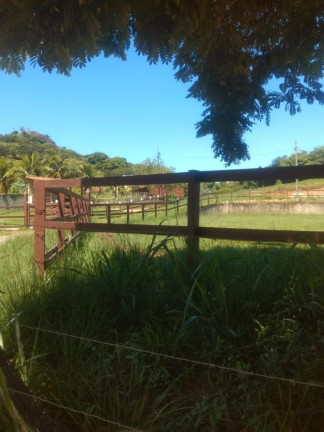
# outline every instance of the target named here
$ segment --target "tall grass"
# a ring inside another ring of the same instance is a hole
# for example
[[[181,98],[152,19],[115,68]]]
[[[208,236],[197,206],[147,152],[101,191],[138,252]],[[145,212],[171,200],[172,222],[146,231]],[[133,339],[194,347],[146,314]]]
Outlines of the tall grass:
[[[147,354],[141,350],[189,359],[244,371],[308,382],[323,383],[324,278],[323,249],[312,245],[305,247],[212,242],[202,249],[198,266],[193,273],[188,269],[186,252],[181,241],[171,238],[138,238],[130,243],[125,236],[112,237],[97,235],[83,238],[51,267],[42,279],[32,272],[31,245],[27,239],[6,246],[5,253],[0,247],[0,257],[9,270],[1,285],[1,327],[18,314],[20,341],[14,324],[3,330],[5,347],[15,361],[34,394],[68,407],[83,411],[83,415],[47,406],[64,431],[116,431],[121,429],[85,414],[93,414],[124,425],[146,431],[321,431],[324,421],[323,390],[230,371]],[[95,340],[116,344],[112,346],[98,344]],[[66,335],[44,333],[42,328]],[[141,351],[122,349],[120,345],[136,348]],[[7,253],[16,259],[11,265]],[[83,339],[71,338],[66,334],[77,335]],[[24,326],[32,326],[40,330],[32,330]]]

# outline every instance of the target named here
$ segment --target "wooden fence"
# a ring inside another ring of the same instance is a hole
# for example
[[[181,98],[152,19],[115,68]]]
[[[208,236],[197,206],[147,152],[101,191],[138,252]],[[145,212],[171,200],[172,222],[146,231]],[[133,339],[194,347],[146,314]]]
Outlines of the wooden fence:
[[[42,273],[45,269],[62,250],[79,236],[81,232],[77,225],[89,222],[90,212],[90,205],[89,196],[83,197],[61,186],[75,184],[75,180],[70,181],[66,180],[64,181],[39,179],[35,178],[34,185],[34,199],[35,213],[33,227],[34,225],[34,259]],[[45,233],[46,229],[57,229],[57,245],[47,251],[45,249]],[[57,206],[47,202],[46,197],[47,192],[57,196]],[[66,237],[65,230],[70,230],[70,236]]]
[[[147,215],[154,214],[156,218],[160,212],[168,215],[171,210],[177,215],[180,209],[187,206],[187,197],[166,201],[165,196],[154,197],[137,198],[121,201],[112,198],[107,201],[102,200],[91,202],[91,215],[98,216],[102,219],[105,218],[108,223],[112,222],[116,218],[126,217],[129,224],[133,216],[140,214],[143,222]],[[200,207],[208,206],[216,203],[261,202],[301,202],[305,203],[324,202],[324,189],[309,190],[303,189],[297,193],[291,190],[281,191],[268,191],[256,190],[250,190],[226,191],[208,192],[200,195]],[[28,195],[24,194],[24,205],[20,205],[0,206],[0,228],[30,226],[32,226],[35,213],[35,207],[33,203],[28,203]],[[51,205],[52,213],[56,214],[57,203],[49,199],[48,204],[49,212]]]
[[[199,248],[199,238],[276,242],[309,242],[324,243],[324,232],[304,231],[292,231],[201,227],[199,223],[200,189],[200,182],[275,180],[289,180],[313,178],[324,178],[324,165],[310,166],[254,169],[244,170],[205,171],[190,171],[186,173],[162,174],[97,178],[68,179],[64,180],[33,178],[35,195],[35,215],[34,219],[35,237],[35,261],[42,272],[60,250],[81,232],[100,232],[171,235],[187,237],[191,260],[193,261]],[[130,224],[112,223],[108,214],[106,223],[97,223],[91,222],[90,197],[90,187],[133,185],[170,184],[183,183],[188,183],[187,212],[187,226]],[[58,244],[49,252],[45,254],[45,233],[47,229],[58,230]],[[55,216],[50,214],[50,206],[46,201],[46,195],[50,193],[58,196],[58,210]],[[64,233],[67,229],[73,234],[67,241],[64,237]],[[67,188],[76,188],[80,190],[80,194],[76,194]],[[88,196],[84,197],[87,189]]]
[[[156,217],[161,213],[166,216],[171,212],[176,215],[180,214],[181,209],[187,209],[187,197],[174,200],[167,201],[163,200],[156,201],[154,198],[150,200],[142,201],[129,201],[118,203],[91,203],[91,216],[103,218],[109,223],[119,218],[125,218],[127,224],[131,222],[131,216],[138,216],[143,222],[147,215],[153,215]],[[201,194],[199,198],[199,206],[201,207],[210,205],[210,204],[218,202],[218,193],[208,193],[206,194]]]

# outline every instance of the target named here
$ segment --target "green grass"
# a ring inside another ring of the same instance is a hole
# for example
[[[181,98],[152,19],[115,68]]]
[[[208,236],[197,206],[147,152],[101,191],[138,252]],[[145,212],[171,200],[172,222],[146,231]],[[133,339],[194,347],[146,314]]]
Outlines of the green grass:
[[[21,227],[24,225],[24,211],[20,209],[0,209],[0,229],[12,226],[16,226]]]
[[[285,214],[281,215],[277,214],[254,214],[242,213],[240,214],[213,215],[201,214],[200,217],[200,226],[210,227],[231,228],[263,229],[276,230],[324,231],[324,215],[293,215]],[[167,216],[159,214],[157,218],[153,216],[147,217],[144,221],[144,223],[151,224],[156,224],[160,223],[168,225],[177,225],[182,226],[187,225],[187,215],[181,214],[178,216],[170,212]],[[140,223],[142,221],[131,219],[131,223]]]
[[[288,230],[311,231],[323,231],[324,227],[324,215],[312,215],[302,214],[298,215],[290,214],[249,214],[247,213],[219,215],[209,215],[201,212],[200,217],[200,226],[210,227],[231,228],[263,229],[274,230]],[[187,225],[186,206],[179,208],[179,213],[177,213],[176,208],[170,209],[167,214],[163,211],[158,212],[156,218],[153,211],[145,215],[144,221],[141,214],[130,214],[130,224],[157,224],[176,225],[183,226]],[[92,218],[92,222],[105,223],[106,219],[105,212],[96,210]],[[115,217],[111,219],[112,223],[118,223],[127,224],[126,213],[119,217]]]
[[[2,327],[19,313],[20,343],[13,324],[3,331],[5,347],[34,394],[63,405],[146,431],[245,431],[320,432],[324,423],[323,389],[297,385],[265,378],[252,377],[222,369],[206,367],[97,343],[28,329],[26,325],[170,355],[260,374],[323,384],[324,278],[324,251],[320,246],[274,246],[233,242],[208,241],[201,251],[198,267],[193,274],[188,269],[186,251],[181,240],[131,236],[108,236],[99,234],[84,237],[51,267],[41,280],[32,269],[32,242],[30,238],[15,239],[0,246],[0,260],[6,270],[1,287],[1,310],[0,319]],[[63,431],[117,431],[121,429],[88,417],[48,406],[49,410]]]
[[[298,183],[298,187],[302,190],[324,189],[324,183],[323,179],[307,179],[303,180],[299,180]],[[281,183],[279,182],[274,185],[270,186],[266,186],[262,189],[270,191],[283,191],[287,190],[294,191],[296,186],[296,182],[288,183]]]
[[[285,214],[281,215],[275,214],[229,214],[227,215],[201,215],[200,222],[201,226],[220,227],[264,229],[285,230],[303,230],[324,231],[324,215],[293,215]]]
[[[162,202],[162,204],[157,206],[157,213],[155,217],[155,212],[154,205],[150,206],[148,204],[145,208],[144,220],[142,219],[142,215],[140,206],[134,209],[134,211],[130,213],[129,218],[129,222],[135,224],[157,224],[166,219],[172,217],[176,217],[177,213],[176,208],[176,203],[168,203],[168,211],[166,215],[165,206]],[[120,211],[118,208],[113,208],[111,219],[112,224],[113,223],[123,224],[127,223],[127,219],[126,208],[122,207]],[[91,219],[92,222],[103,223],[107,222],[105,211],[102,207],[95,207]],[[186,212],[186,208],[185,201],[181,201],[182,206],[179,207],[179,213],[182,214]]]

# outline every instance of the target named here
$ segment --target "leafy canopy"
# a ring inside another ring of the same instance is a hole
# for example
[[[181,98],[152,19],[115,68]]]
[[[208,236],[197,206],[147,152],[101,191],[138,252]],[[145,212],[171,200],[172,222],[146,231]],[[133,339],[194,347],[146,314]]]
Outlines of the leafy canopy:
[[[297,157],[298,165],[311,165],[324,164],[324,146],[319,146],[321,147],[316,147],[308,153],[305,151],[299,151]],[[282,156],[276,158],[272,161],[271,166],[276,167],[288,166],[292,166],[296,165],[296,154],[292,154],[289,156]]]
[[[320,81],[323,76],[324,42],[324,0],[94,0],[10,0],[0,0],[0,68],[9,73],[22,73],[27,58],[33,65],[39,64],[45,72],[54,70],[67,75],[73,67],[82,67],[94,57],[102,54],[107,57],[113,55],[124,59],[132,39],[138,53],[145,55],[150,63],[163,62],[173,62],[178,80],[192,83],[188,95],[201,101],[205,108],[201,120],[196,124],[198,136],[212,134],[214,155],[221,158],[227,165],[249,158],[248,148],[243,138],[244,132],[250,129],[255,121],[265,119],[268,124],[271,110],[283,104],[290,115],[300,111],[299,99],[324,104],[324,97]],[[265,89],[270,78],[282,79],[278,91],[270,92]]]

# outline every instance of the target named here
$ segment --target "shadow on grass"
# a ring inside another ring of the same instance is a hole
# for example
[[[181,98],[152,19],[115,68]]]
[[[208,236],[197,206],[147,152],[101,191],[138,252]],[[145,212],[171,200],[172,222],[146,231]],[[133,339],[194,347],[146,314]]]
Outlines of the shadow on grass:
[[[187,254],[182,242],[172,238],[152,238],[149,244],[141,244],[140,238],[131,243],[120,236],[113,247],[98,241],[93,235],[91,241],[81,240],[47,272],[44,280],[34,280],[33,286],[26,286],[8,299],[2,318],[3,323],[19,312],[19,322],[26,366],[18,354],[16,335],[12,326],[5,336],[5,342],[17,365],[27,372],[26,379],[35,392],[74,408],[93,413],[135,428],[148,431],[212,431],[321,431],[323,424],[323,389],[290,384],[268,378],[252,377],[217,367],[209,367],[124,349],[120,345],[218,365],[222,367],[307,382],[323,383],[323,284],[324,280],[323,249],[312,245],[302,247],[212,242],[203,244],[197,267],[192,273],[187,267]],[[100,421],[59,411],[55,413],[70,430],[94,431],[103,426]],[[83,337],[79,339],[27,329],[25,325]],[[108,342],[118,346],[105,346],[93,340]]]

